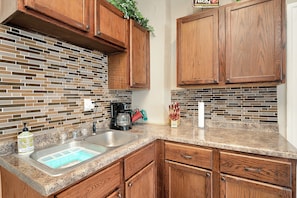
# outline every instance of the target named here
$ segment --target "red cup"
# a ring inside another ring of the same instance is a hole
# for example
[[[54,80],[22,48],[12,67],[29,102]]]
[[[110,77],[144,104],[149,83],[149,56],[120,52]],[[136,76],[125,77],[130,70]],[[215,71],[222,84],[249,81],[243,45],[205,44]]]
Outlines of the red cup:
[[[132,117],[132,122],[134,122],[143,117],[142,116],[142,115],[140,111],[136,111],[134,115]]]

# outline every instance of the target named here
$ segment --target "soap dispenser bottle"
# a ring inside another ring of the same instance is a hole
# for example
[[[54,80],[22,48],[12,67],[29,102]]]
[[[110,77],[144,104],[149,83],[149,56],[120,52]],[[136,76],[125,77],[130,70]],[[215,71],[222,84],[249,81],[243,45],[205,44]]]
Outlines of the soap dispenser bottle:
[[[34,151],[34,143],[33,134],[29,132],[28,128],[27,127],[25,122],[24,125],[22,132],[17,136],[18,148],[18,153],[21,154],[25,154],[30,153]]]

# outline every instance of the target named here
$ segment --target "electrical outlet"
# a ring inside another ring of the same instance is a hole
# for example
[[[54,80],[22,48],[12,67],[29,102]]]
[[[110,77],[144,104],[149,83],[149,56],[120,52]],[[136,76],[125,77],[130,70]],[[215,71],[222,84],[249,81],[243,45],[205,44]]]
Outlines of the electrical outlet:
[[[84,99],[84,111],[89,111],[93,110],[95,105],[93,103],[91,99]]]

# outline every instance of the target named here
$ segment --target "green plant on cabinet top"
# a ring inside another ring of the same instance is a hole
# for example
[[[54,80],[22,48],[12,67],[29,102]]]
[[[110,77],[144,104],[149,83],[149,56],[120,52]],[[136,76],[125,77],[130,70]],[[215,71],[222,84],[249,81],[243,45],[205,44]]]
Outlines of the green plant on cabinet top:
[[[149,23],[149,20],[142,15],[142,14],[137,7],[137,4],[135,0],[108,0],[108,2],[115,6],[117,8],[124,13],[124,17],[128,19],[132,19],[134,20],[150,32],[154,33],[154,29],[151,25],[147,24]]]

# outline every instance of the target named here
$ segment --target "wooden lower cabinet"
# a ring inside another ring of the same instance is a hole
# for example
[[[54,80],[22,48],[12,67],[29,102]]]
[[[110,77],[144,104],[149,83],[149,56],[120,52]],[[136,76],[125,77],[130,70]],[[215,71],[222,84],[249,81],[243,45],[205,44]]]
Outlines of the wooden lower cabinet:
[[[273,185],[267,184],[263,182],[258,182],[241,178],[222,174],[221,176],[221,180],[220,187],[221,187],[220,194],[220,198],[275,198],[292,198],[292,190],[288,188]]]
[[[2,167],[0,167],[1,173],[1,185],[2,191],[0,195],[0,198],[54,198],[54,196],[49,196],[47,197],[43,196],[30,187],[30,186],[21,180],[16,175],[11,173],[4,168]]]
[[[0,166],[0,192],[2,187],[2,195],[0,194],[0,198],[79,198],[83,197],[92,198],[120,198],[124,197],[129,198],[198,198],[296,198],[296,160],[283,158],[249,154],[245,153],[198,146],[194,145],[171,142],[170,141],[158,141],[151,143],[110,165],[96,174],[87,178],[57,194],[46,197],[42,196],[28,185],[22,181],[15,175],[11,173],[4,168]],[[17,189],[12,187],[17,185]]]
[[[187,165],[166,160],[165,165],[165,193],[166,197],[171,198],[212,198],[212,175],[211,171]]]
[[[122,162],[117,162],[117,163],[107,168],[93,176],[81,182],[76,185],[71,187],[57,195],[56,194],[56,198],[79,198],[83,197],[94,198],[102,198],[106,197],[111,193],[115,191],[115,189],[119,188],[122,182],[123,175],[122,172],[123,168],[122,167]]]
[[[124,197],[123,194],[123,190],[120,188],[118,189],[108,196],[105,198],[123,198]]]
[[[125,198],[155,198],[157,193],[157,179],[156,156],[156,144],[152,143],[142,148],[128,156],[124,160],[124,166],[125,188]]]
[[[156,198],[156,171],[155,160],[148,165],[125,182],[125,187],[126,193],[125,191],[126,198]]]
[[[252,198],[296,198],[295,192],[296,182],[296,164],[294,160],[272,157],[261,156],[227,151],[220,151],[220,191],[220,198],[235,198],[239,197]]]

